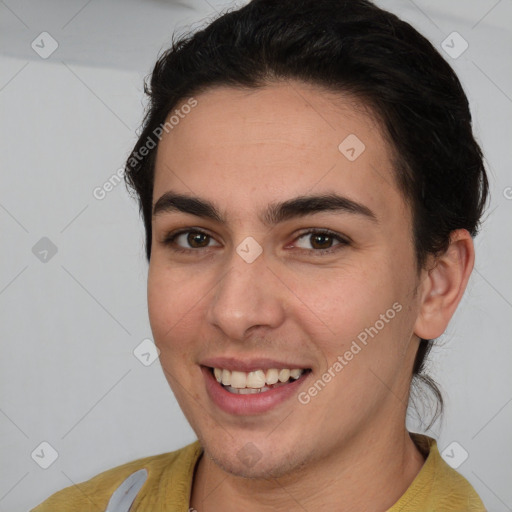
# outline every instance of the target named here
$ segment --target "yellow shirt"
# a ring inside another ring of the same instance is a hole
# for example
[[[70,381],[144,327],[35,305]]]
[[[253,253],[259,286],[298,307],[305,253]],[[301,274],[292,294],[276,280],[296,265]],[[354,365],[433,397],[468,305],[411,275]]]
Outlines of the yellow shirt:
[[[31,512],[104,512],[111,496],[121,483],[135,471],[145,468],[148,472],[147,479],[134,501],[130,512],[188,512],[194,469],[203,449],[197,441],[179,450],[155,456],[139,459],[106,471],[83,483],[68,487],[56,493],[34,509]],[[413,440],[426,458],[424,465],[410,486],[402,496],[387,512],[485,512],[485,507],[470,483],[461,475],[449,466],[441,457],[434,439],[424,435],[411,433]]]

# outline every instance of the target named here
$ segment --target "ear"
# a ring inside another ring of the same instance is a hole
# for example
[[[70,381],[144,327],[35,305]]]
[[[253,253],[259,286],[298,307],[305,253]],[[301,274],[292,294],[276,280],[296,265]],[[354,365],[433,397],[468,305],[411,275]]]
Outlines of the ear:
[[[468,231],[463,228],[452,232],[450,238],[450,244],[445,253],[432,259],[433,267],[422,271],[422,281],[420,285],[420,296],[419,313],[415,323],[414,332],[421,339],[433,339],[441,336],[446,329],[462,297],[474,265],[475,258],[473,241]]]

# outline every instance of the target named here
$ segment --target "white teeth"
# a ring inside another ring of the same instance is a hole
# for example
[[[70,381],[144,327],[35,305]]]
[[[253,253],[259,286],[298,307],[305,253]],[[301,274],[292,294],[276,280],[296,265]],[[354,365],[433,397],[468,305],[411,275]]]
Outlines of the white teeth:
[[[231,373],[231,378],[230,385],[234,388],[238,388],[238,389],[246,387],[247,377],[245,372],[233,371]],[[253,386],[248,386],[251,387],[255,387]],[[222,371],[226,371],[228,370],[224,370]]]
[[[259,389],[243,388],[245,389],[238,389],[238,394],[254,394],[259,393],[262,391]]]
[[[227,387],[229,391],[236,392],[240,392],[240,394],[248,394],[257,392],[270,390],[269,386],[285,383],[291,379],[296,380],[304,373],[305,369],[269,369],[265,372],[264,370],[257,370],[249,372],[233,371],[214,367],[213,371],[215,378],[218,382]]]
[[[222,384],[226,386],[230,385],[231,383],[231,373],[229,370],[223,369],[222,372]]]
[[[225,389],[230,392],[234,394],[257,394],[261,392],[265,392],[270,390],[271,388],[264,386],[263,388],[259,389],[247,388],[239,389],[229,386],[228,385]]]
[[[290,374],[291,378],[295,379],[295,380],[299,378],[303,371],[300,369],[292,369],[290,372]]]
[[[278,378],[279,371],[276,369],[268,369],[266,375],[266,383],[270,385],[277,383],[279,379]]]
[[[291,373],[292,372],[288,369],[281,369],[278,376],[280,382],[285,382],[289,380]]]
[[[265,374],[262,370],[259,370],[251,372],[248,373],[246,386],[249,388],[260,388],[264,386],[265,384]]]

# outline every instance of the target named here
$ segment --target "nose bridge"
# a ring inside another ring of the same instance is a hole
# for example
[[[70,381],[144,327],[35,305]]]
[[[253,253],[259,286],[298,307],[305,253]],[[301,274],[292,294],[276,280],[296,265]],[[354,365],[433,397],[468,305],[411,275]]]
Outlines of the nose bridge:
[[[260,254],[254,258],[254,251],[248,259],[247,255],[254,249],[250,242],[240,244],[231,257],[228,270],[217,286],[208,310],[208,321],[222,330],[228,338],[241,340],[252,326],[262,326],[275,328],[284,320],[284,305],[280,292],[276,289],[275,276],[267,269],[264,255]]]

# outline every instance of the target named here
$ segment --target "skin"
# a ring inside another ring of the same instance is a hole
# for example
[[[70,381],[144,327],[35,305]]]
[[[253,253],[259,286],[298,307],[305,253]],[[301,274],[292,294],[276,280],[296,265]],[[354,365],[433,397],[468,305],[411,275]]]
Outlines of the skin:
[[[168,190],[214,202],[224,218],[224,223],[177,211],[161,213],[153,217],[153,236],[148,282],[148,301],[151,326],[164,372],[182,409],[205,450],[196,468],[190,504],[199,511],[254,511],[326,508],[333,511],[342,503],[345,511],[385,510],[397,502],[425,463],[404,426],[412,369],[420,337],[435,338],[443,333],[461,298],[473,266],[474,252],[470,235],[464,230],[454,231],[449,249],[418,272],[412,241],[412,214],[395,182],[389,147],[373,114],[349,96],[329,94],[316,87],[297,82],[276,82],[253,91],[218,86],[197,96],[198,105],[158,143],[153,200],[154,204]],[[313,370],[298,390],[305,391],[343,354],[362,331],[374,324],[396,302],[403,308],[306,406],[293,397],[267,413],[243,416],[224,413],[208,397],[199,363],[207,357],[225,356],[243,359],[267,357],[298,363]],[[267,226],[260,217],[269,204],[305,195],[338,193],[372,209],[377,221],[355,213],[323,211]],[[200,229],[210,235],[191,247],[185,235],[175,240],[175,246],[163,244],[166,235],[181,228]],[[258,242],[264,252],[250,265],[236,253],[237,246],[249,235]],[[365,143],[365,149],[355,161],[349,161],[337,147],[351,133]],[[304,234],[305,229],[329,229],[351,240],[345,245],[330,237],[319,241],[331,246],[331,252],[319,253],[317,237]],[[236,455],[250,441],[262,456],[251,468]]]

